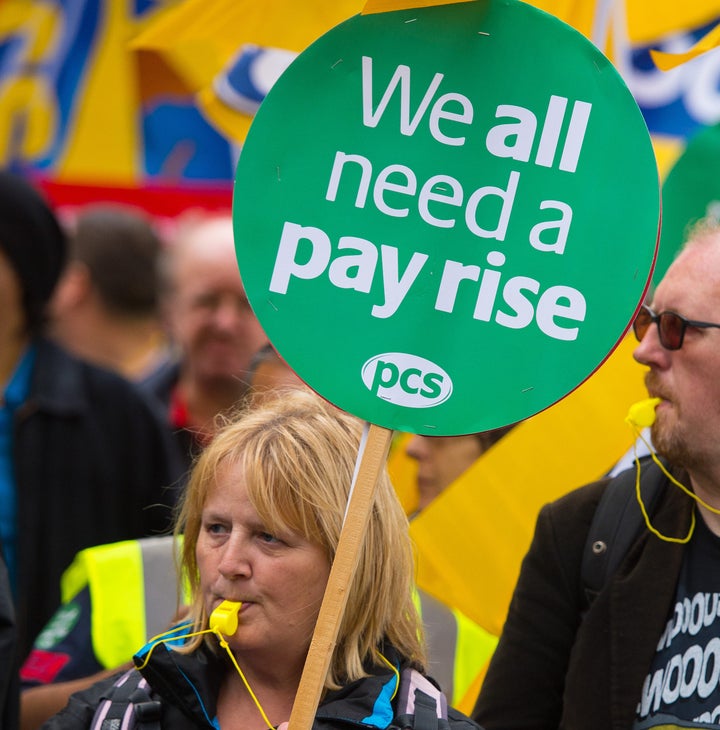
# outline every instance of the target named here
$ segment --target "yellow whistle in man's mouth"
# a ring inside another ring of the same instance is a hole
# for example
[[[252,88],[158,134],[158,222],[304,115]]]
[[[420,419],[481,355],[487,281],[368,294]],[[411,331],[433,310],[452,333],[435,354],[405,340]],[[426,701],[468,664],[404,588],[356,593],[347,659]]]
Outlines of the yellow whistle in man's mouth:
[[[625,419],[626,423],[638,429],[641,429],[652,426],[656,417],[655,409],[662,399],[657,397],[645,399],[634,404],[629,408],[628,413]]]
[[[209,620],[210,629],[217,631],[225,636],[232,636],[236,631],[238,627],[238,615],[243,603],[224,600],[212,613]]]

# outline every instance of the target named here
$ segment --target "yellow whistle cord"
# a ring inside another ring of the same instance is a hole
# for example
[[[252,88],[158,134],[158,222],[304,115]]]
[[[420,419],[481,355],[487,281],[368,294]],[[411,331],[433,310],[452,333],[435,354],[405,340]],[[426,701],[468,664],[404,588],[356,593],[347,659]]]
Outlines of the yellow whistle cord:
[[[396,681],[395,688],[392,694],[390,700],[394,699],[399,689],[400,683],[400,675],[398,670],[381,652],[377,651],[377,654],[382,661],[388,666],[393,673]]]
[[[686,537],[673,537],[664,535],[651,524],[650,518],[645,505],[643,501],[640,487],[641,467],[636,447],[635,449],[636,478],[635,485],[636,497],[643,515],[645,523],[649,531],[663,541],[674,543],[685,544],[690,540],[694,532],[696,523],[695,510],[691,512],[691,523]],[[673,483],[677,485],[685,492],[695,496],[669,474],[660,460],[656,456],[652,449],[650,452],[654,462],[660,467],[662,471]],[[640,432],[637,432],[641,440],[650,448],[645,439]]]
[[[691,515],[691,523],[687,535],[683,537],[672,537],[661,534],[651,523],[648,513],[642,498],[640,486],[641,468],[640,462],[637,452],[637,442],[634,446],[634,456],[636,467],[636,496],[648,530],[662,540],[673,543],[686,544],[691,538],[694,532],[696,521],[695,510]],[[653,448],[644,437],[640,429],[634,424],[630,423],[635,433],[648,449],[651,457],[671,483],[678,487],[686,494],[709,511],[715,514],[720,514],[720,510],[709,505],[697,495],[676,479],[668,471],[657,455]]]
[[[141,670],[146,667],[156,646],[162,643],[172,642],[180,638],[185,639],[210,633],[214,634],[217,638],[221,647],[225,649],[231,661],[269,730],[275,730],[273,726],[248,682],[219,627],[233,628],[233,634],[237,627],[237,614],[240,605],[225,601],[213,614],[210,619],[210,628],[201,631],[184,634],[180,637],[176,636],[178,631],[190,627],[190,623],[175,627],[154,637],[149,641],[150,647],[144,661],[137,669]],[[398,670],[381,652],[377,651],[377,655],[391,670],[395,677],[395,688],[391,698],[395,697],[400,685],[400,676]]]
[[[248,683],[231,650],[225,638],[217,628],[209,628],[204,630],[183,635],[181,639],[188,639],[192,637],[210,633],[215,634],[218,639],[220,646],[225,649],[231,661],[269,730],[274,730],[274,727],[268,718],[258,699]],[[147,665],[154,650],[157,645],[177,640],[178,636],[172,636],[169,638],[162,638],[174,634],[179,630],[192,625],[188,623],[157,635],[150,640],[150,648],[142,664],[136,669],[141,670]]]

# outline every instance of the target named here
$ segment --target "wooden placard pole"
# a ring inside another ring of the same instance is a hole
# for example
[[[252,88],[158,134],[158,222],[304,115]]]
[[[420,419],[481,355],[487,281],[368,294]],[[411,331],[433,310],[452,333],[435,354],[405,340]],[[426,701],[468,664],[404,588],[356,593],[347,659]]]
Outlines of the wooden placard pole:
[[[353,491],[350,497],[346,518],[343,526],[299,686],[289,720],[289,730],[311,730],[348,598],[348,587],[353,579],[357,568],[362,540],[366,530],[379,477],[386,462],[393,431],[370,423]]]

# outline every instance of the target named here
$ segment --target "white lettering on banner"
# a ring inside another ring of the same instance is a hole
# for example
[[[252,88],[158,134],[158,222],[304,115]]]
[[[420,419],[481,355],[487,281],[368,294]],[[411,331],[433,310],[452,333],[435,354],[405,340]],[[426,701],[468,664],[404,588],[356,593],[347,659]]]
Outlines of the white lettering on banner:
[[[321,229],[285,222],[270,285],[271,292],[286,294],[292,276],[303,279],[316,279],[324,272],[330,263],[331,249],[330,239]],[[398,249],[383,244],[380,248],[384,304],[372,306],[372,315],[379,318],[387,318],[395,313],[428,258],[426,254],[415,252],[401,276],[399,272]],[[341,237],[338,246],[338,250],[354,249],[359,253],[337,258],[330,268],[330,281],[339,288],[351,288],[364,293],[369,293],[368,283],[373,281],[378,258],[377,250],[370,241],[354,237]],[[303,241],[311,243],[310,256],[304,264],[298,260],[298,253]],[[351,267],[358,267],[358,276],[353,279],[346,274]]]
[[[495,116],[499,118],[507,117],[516,118],[516,122],[497,125],[488,132],[486,139],[486,146],[489,152],[498,157],[509,157],[519,161],[528,162],[534,143],[537,126],[537,120],[534,114],[526,108],[513,105],[498,105]],[[560,135],[566,112],[568,98],[551,95],[535,159],[535,164],[549,168],[553,166],[560,139]],[[588,122],[592,104],[578,100],[574,104],[558,169],[575,173]],[[509,139],[514,141],[513,145],[507,144]]]
[[[376,245],[366,239],[350,236],[341,237],[334,251],[328,234],[316,227],[306,226],[288,221],[284,224],[270,283],[270,291],[286,295],[292,278],[305,280],[317,279],[327,271],[329,280],[335,287],[369,294],[380,262],[380,273],[384,298],[383,303],[371,303],[371,316],[383,319],[395,314],[418,279],[430,256],[416,251],[401,271],[398,248],[383,244],[378,251]],[[528,276],[514,276],[507,278],[502,287],[502,274],[497,269],[504,265],[506,258],[502,252],[494,251],[487,255],[488,268],[483,271],[480,266],[451,260],[445,261],[434,306],[436,311],[454,313],[460,287],[478,283],[476,302],[471,316],[480,321],[494,321],[501,326],[512,329],[524,329],[535,319],[540,331],[554,339],[570,341],[577,339],[578,326],[566,326],[565,319],[574,323],[584,321],[586,310],[585,299],[577,289],[562,285],[551,286],[541,293],[541,283]],[[426,287],[433,281],[425,279],[421,285]]]
[[[399,262],[398,249],[391,246],[381,245],[382,259],[382,276],[385,302],[382,306],[374,305],[371,311],[372,316],[379,318],[387,318],[395,313],[418,275],[428,257],[426,254],[414,253],[402,276],[399,273]]]
[[[326,275],[333,286],[367,295],[371,316],[384,320],[395,315],[411,291],[435,291],[434,310],[521,331],[535,322],[541,332],[554,340],[575,341],[588,309],[583,294],[575,288],[554,282],[543,284],[533,277],[502,272],[507,257],[502,251],[468,251],[469,262],[447,257],[426,266],[430,255],[354,236],[340,236],[335,244],[322,228],[284,221],[269,288],[272,293],[286,295],[292,279],[310,281]],[[370,158],[338,149],[334,155],[324,200],[361,209],[368,207],[387,217],[405,220],[417,215],[422,222],[437,229],[463,228],[477,238],[505,242],[521,182],[521,171],[512,169],[501,174],[501,178],[473,185],[438,170],[422,181],[408,165],[393,162],[377,169]],[[444,73],[435,72],[428,84],[413,87],[411,68],[398,64],[375,102],[372,57],[362,56],[362,124],[369,128],[396,123],[399,134],[411,138],[424,124],[434,140],[450,147],[462,147],[475,129],[473,104],[464,94],[440,89],[446,82]],[[552,94],[541,116],[522,106],[501,104],[496,107],[496,124],[483,131],[485,147],[492,156],[573,174],[577,170],[592,108],[590,103]],[[573,216],[572,207],[561,200],[537,200],[538,221],[528,227],[527,243],[538,252],[565,255]],[[385,363],[378,370],[383,378],[394,372],[396,365]],[[373,291],[383,293],[380,301],[373,300]],[[402,371],[398,371],[400,393],[403,389]],[[485,255],[485,264],[476,260]]]
[[[567,240],[571,221],[572,221],[572,210],[569,205],[560,201],[550,200],[540,202],[540,210],[555,209],[560,211],[562,215],[560,221],[553,221],[541,222],[537,224],[531,229],[529,241],[533,248],[542,251],[551,251],[557,254],[563,254]],[[557,229],[557,236],[554,242],[543,242],[540,237],[540,232],[553,229]]]
[[[444,94],[432,102],[444,78],[443,73],[435,73],[414,113],[411,112],[411,69],[404,65],[398,65],[384,91],[377,107],[373,110],[373,59],[363,55],[362,60],[362,95],[363,125],[372,128],[377,127],[384,115],[395,90],[399,87],[399,132],[405,136],[413,136],[429,109],[428,128],[434,139],[444,145],[463,146],[467,140],[465,135],[452,136],[440,130],[440,121],[468,126],[473,123],[474,111],[471,100],[462,94],[454,92]],[[500,104],[496,110],[496,118],[514,118],[515,122],[499,124],[488,130],[485,142],[487,151],[497,157],[508,157],[528,163],[538,128],[537,116],[530,110],[520,106]],[[535,164],[545,167],[552,167],[561,143],[561,134],[569,101],[566,97],[551,95],[543,122]],[[571,173],[576,171],[592,107],[590,103],[578,100],[574,102],[558,165],[559,170]],[[460,105],[461,112],[450,111],[448,104]],[[509,144],[508,140],[514,140],[514,144]]]
[[[363,124],[368,127],[375,128],[381,119],[396,87],[400,86],[400,133],[406,136],[412,136],[417,129],[444,77],[442,73],[436,73],[426,91],[414,116],[410,119],[410,67],[400,64],[396,69],[386,89],[376,110],[372,109],[373,98],[372,87],[372,58],[362,56],[362,82]],[[468,98],[460,94],[453,93],[443,95],[433,104],[429,122],[431,133],[436,140],[447,145],[460,146],[464,144],[466,137],[451,137],[442,133],[439,127],[440,119],[446,119],[470,125],[473,115],[473,106]],[[450,112],[444,108],[448,101],[458,102],[464,111],[460,114]]]
[[[464,217],[467,229],[477,237],[504,240],[521,173],[512,170],[505,188],[487,185],[474,190],[469,197]],[[456,208],[462,206],[464,199],[464,191],[460,182],[448,175],[434,175],[423,184],[418,197],[417,209],[423,221],[436,227],[455,228],[456,220],[451,211],[446,212],[442,219],[430,213],[430,201],[440,205],[449,205]],[[373,201],[378,211],[391,217],[407,217],[410,209],[406,206],[392,208],[385,198],[385,193],[390,192],[414,197],[417,190],[417,178],[411,169],[403,165],[393,164],[380,171],[373,186]],[[373,173],[372,163],[365,157],[338,151],[335,156],[325,200],[336,202],[341,179],[346,166],[350,163],[350,175],[355,164],[360,174],[358,179],[354,205],[357,209],[365,207]],[[498,198],[502,205],[494,229],[484,228],[478,223],[478,207],[487,198]],[[572,216],[564,211],[561,226],[565,229],[562,236],[565,240]],[[542,201],[540,208],[557,207],[557,201]],[[445,195],[443,185],[450,186],[450,195]],[[553,224],[542,223],[547,227],[557,227]],[[394,175],[394,182],[389,181]]]
[[[478,188],[469,195],[464,217],[467,230],[478,237],[504,241],[517,192],[520,175],[518,171],[511,171],[507,183],[502,187],[487,185]],[[430,203],[458,208],[462,206],[465,196],[463,187],[459,181],[449,175],[432,175],[422,186],[418,196],[417,209],[423,221],[435,227],[454,228],[457,221],[451,210],[445,211],[442,218],[430,213]],[[342,178],[346,179],[346,187],[355,182],[357,186],[353,206],[365,209],[373,175],[373,165],[365,156],[337,151],[334,160],[325,197],[328,202],[336,202]],[[409,167],[393,163],[380,171],[373,186],[373,201],[378,211],[392,217],[408,217],[410,209],[407,205],[391,207],[384,196],[386,192],[415,197],[418,179]],[[539,210],[560,210],[561,216],[559,221],[541,221],[532,228],[528,240],[534,249],[564,254],[572,217],[572,209],[564,202],[553,200],[540,201]],[[540,233],[557,229],[555,241],[541,241]],[[479,223],[479,209],[482,203],[486,228]],[[499,202],[500,206],[499,214],[492,213]],[[450,188],[450,194],[445,193],[445,184]]]
[[[478,265],[466,265],[449,259],[445,264],[435,304],[436,311],[453,312],[459,288],[462,281],[480,282],[473,317],[481,321],[490,321],[495,308],[497,294],[501,280],[501,272],[488,268],[483,271]],[[585,300],[578,291],[570,287],[554,286],[545,291],[540,298],[537,309],[537,324],[544,333],[556,339],[573,340],[577,338],[578,328],[560,328],[555,321],[556,316],[583,322],[585,314]],[[531,303],[524,291],[537,295],[540,287],[539,282],[529,277],[520,276],[509,278],[503,289],[503,300],[513,311],[509,314],[497,309],[495,320],[500,325],[514,329],[521,329],[529,325],[535,313]],[[498,251],[491,251],[487,257],[487,264],[499,267],[505,263],[505,255]]]

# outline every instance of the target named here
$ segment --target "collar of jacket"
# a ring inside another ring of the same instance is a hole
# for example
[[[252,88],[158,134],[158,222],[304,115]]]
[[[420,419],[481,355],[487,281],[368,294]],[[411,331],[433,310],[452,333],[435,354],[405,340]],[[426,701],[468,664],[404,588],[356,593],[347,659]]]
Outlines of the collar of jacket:
[[[226,656],[213,651],[204,644],[192,655],[180,654],[163,643],[155,645],[148,644],[133,658],[138,669],[147,657],[148,651],[152,652],[148,662],[140,671],[153,689],[165,700],[174,705],[191,720],[209,728],[217,728],[216,714],[218,690],[225,672],[234,670]],[[397,682],[395,673],[384,667],[374,667],[370,676],[351,683],[338,690],[328,692],[320,703],[316,716],[321,726],[332,726],[332,721],[340,721],[372,730],[389,727],[394,717],[393,702]],[[382,649],[384,655],[399,671],[403,668],[398,654],[394,648],[386,644]],[[181,644],[191,627],[183,625],[173,633],[174,644]]]
[[[172,394],[179,380],[181,367],[179,359],[170,357],[139,382],[139,386],[141,390],[150,394],[162,403],[166,409],[170,406]]]
[[[399,678],[389,667],[376,665],[365,668],[369,675],[344,686],[339,690],[328,692],[321,702],[316,715],[317,720],[330,721],[329,726],[336,727],[331,721],[337,720],[356,724],[363,727],[374,728],[389,728],[394,718],[394,699],[398,688]],[[406,665],[392,646],[386,643],[381,649],[383,655],[400,673]]]
[[[31,379],[30,391],[27,402],[20,409],[20,416],[39,410],[69,416],[84,412],[89,406],[87,393],[83,385],[83,364],[73,356],[47,338],[39,337],[34,342],[36,349],[35,367]]]

